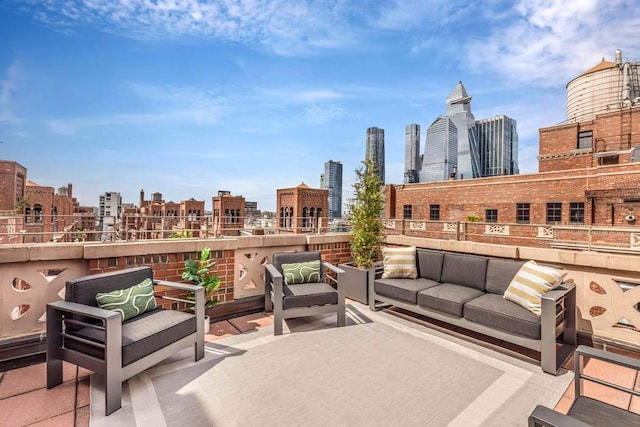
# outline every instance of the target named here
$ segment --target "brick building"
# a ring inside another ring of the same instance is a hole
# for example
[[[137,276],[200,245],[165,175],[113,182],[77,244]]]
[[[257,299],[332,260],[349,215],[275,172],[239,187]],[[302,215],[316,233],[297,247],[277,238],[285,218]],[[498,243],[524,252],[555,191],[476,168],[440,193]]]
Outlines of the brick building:
[[[608,226],[640,226],[640,105],[620,102],[618,106],[610,105],[606,111],[594,112],[585,120],[539,129],[539,173],[430,183],[391,185],[386,186],[386,200],[385,215],[388,219],[464,221],[470,216],[479,217],[482,222],[509,224],[562,224]],[[576,101],[571,99],[571,108],[577,108]],[[595,67],[587,75],[601,70]]]
[[[162,197],[162,193],[158,192],[153,193],[151,200],[145,200],[144,190],[140,190],[140,207],[123,207],[122,220],[119,227],[122,237],[128,240],[169,238],[173,236],[200,237],[200,228],[206,228],[206,219],[204,215],[204,201],[199,201],[192,198],[178,203],[171,201],[166,202]]]
[[[226,236],[235,236],[240,235],[240,229],[245,228],[245,200],[243,196],[234,196],[228,191],[218,191],[218,195],[212,198],[213,232],[215,236],[225,235]]]
[[[23,166],[13,161],[0,160],[0,212],[12,213],[20,210],[19,202],[25,199],[25,194],[27,175],[27,169]]]
[[[321,232],[328,230],[328,201],[329,191],[326,189],[312,189],[302,182],[299,186],[293,188],[277,189],[277,228],[279,234],[288,233],[296,233],[294,234]]]

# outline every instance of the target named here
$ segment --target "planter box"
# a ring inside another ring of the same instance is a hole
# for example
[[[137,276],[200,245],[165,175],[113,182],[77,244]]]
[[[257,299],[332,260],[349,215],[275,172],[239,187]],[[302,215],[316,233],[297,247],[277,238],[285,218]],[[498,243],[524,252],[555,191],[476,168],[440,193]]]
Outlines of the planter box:
[[[368,305],[368,298],[369,280],[373,281],[375,277],[375,267],[365,270],[356,267],[351,263],[345,263],[343,264],[339,264],[339,268],[343,269],[345,273],[342,280],[343,280],[346,292],[346,297]]]

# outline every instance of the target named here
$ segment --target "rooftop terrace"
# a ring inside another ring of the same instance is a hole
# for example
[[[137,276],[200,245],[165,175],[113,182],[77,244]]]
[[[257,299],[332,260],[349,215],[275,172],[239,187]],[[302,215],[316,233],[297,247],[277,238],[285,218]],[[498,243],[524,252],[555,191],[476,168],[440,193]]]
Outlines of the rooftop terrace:
[[[224,279],[218,294],[221,304],[208,312],[216,319],[205,339],[210,343],[233,347],[237,341],[229,341],[233,336],[256,337],[272,337],[272,318],[260,305],[263,293],[262,262],[273,253],[285,250],[320,250],[326,260],[335,263],[349,261],[348,235],[342,234],[314,235],[260,236],[217,239],[183,239],[103,244],[99,243],[37,244],[0,247],[0,277],[2,281],[2,315],[0,327],[4,372],[0,373],[0,410],[7,425],[89,425],[90,409],[89,372],[69,365],[65,368],[65,384],[50,390],[45,389],[45,370],[42,358],[44,322],[43,315],[46,303],[58,299],[67,278],[137,265],[151,265],[158,279],[178,281],[185,259],[207,246],[211,247],[218,264],[216,273]],[[636,308],[640,298],[634,285],[640,282],[640,268],[635,255],[516,246],[395,235],[388,235],[385,243],[393,245],[409,245],[517,259],[530,259],[563,266],[578,288],[578,325],[580,342],[637,355],[640,348],[640,340],[635,325],[640,325],[640,314]],[[539,369],[536,353],[424,318],[388,309],[389,321],[403,324],[408,317],[414,326],[428,333],[446,331],[443,339],[458,343],[457,339],[498,350],[497,354],[518,364],[525,359],[524,369]],[[587,367],[594,373],[640,389],[637,371],[626,369],[611,369],[594,360]],[[640,411],[640,400],[622,392],[609,392],[594,384],[587,392],[618,406],[636,412]],[[572,400],[573,387],[565,385],[554,403],[559,410],[566,410]],[[352,319],[368,317],[381,322],[364,307],[352,301]],[[31,355],[26,359],[12,359],[11,353],[18,343],[28,343],[21,348]],[[512,421],[518,425],[525,425],[527,417]],[[380,348],[380,357],[385,357],[385,350]],[[26,363],[32,366],[15,367]],[[294,333],[286,336],[306,335]]]

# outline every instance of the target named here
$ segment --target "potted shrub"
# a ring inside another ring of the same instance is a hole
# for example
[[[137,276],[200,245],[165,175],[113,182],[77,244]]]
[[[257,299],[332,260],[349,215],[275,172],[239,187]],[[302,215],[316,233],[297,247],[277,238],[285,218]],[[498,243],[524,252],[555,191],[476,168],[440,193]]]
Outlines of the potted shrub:
[[[357,179],[353,185],[354,189],[354,200],[350,207],[349,214],[352,230],[351,229],[350,248],[353,262],[339,265],[345,272],[344,278],[347,297],[368,305],[368,293],[369,281],[375,278],[375,264],[380,254],[380,244],[384,235],[383,225],[381,219],[385,200],[383,184],[377,173],[377,165],[369,159],[363,162],[363,166],[355,170]]]
[[[205,291],[205,308],[213,307],[218,301],[215,293],[220,285],[220,278],[211,272],[211,268],[215,266],[216,262],[210,259],[211,251],[210,247],[206,247],[201,251],[199,260],[189,259],[185,261],[185,269],[182,274],[182,279],[204,287]],[[205,315],[205,331],[208,331],[210,319],[208,315]]]

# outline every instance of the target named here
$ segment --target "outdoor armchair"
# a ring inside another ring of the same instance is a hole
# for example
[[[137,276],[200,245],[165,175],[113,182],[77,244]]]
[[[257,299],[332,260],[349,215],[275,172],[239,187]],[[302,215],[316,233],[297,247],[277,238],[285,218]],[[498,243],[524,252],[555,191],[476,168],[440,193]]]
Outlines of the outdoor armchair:
[[[620,427],[640,425],[640,415],[595,399],[585,396],[583,392],[583,381],[588,380],[616,390],[623,391],[636,396],[640,396],[640,391],[631,389],[600,378],[595,378],[584,373],[585,358],[596,359],[620,366],[640,370],[640,359],[609,352],[602,350],[585,346],[579,346],[575,352],[574,358],[575,392],[575,399],[566,415],[541,405],[537,406],[529,417],[528,423],[529,427],[578,427],[601,426],[613,426]]]
[[[78,365],[104,377],[105,393],[105,411],[107,416],[121,407],[122,382],[187,347],[194,346],[196,362],[204,357],[204,288],[195,285],[153,280],[153,273],[151,267],[138,267],[108,273],[86,276],[67,281],[64,300],[47,304],[47,389],[63,383],[62,368],[63,361]],[[96,298],[97,293],[108,293],[141,285],[143,282],[148,293],[149,310],[124,321],[128,316],[112,309],[100,308]],[[155,297],[195,305],[192,313],[155,307]],[[193,294],[192,300],[165,296],[155,296],[153,292],[156,284]]]
[[[319,251],[310,251],[308,252],[297,252],[275,253],[272,259],[272,263],[265,264],[265,311],[273,310],[274,318],[274,335],[281,335],[283,331],[283,320],[293,318],[309,316],[335,312],[337,316],[337,327],[345,326],[345,290],[341,281],[344,271],[327,262],[323,262]],[[295,266],[309,263],[314,266],[310,275],[303,271],[300,280],[291,280],[291,274],[286,280],[285,277]],[[325,269],[334,273],[335,277],[325,274]],[[335,287],[330,284],[324,281],[331,281]],[[317,265],[320,271],[314,270]]]

